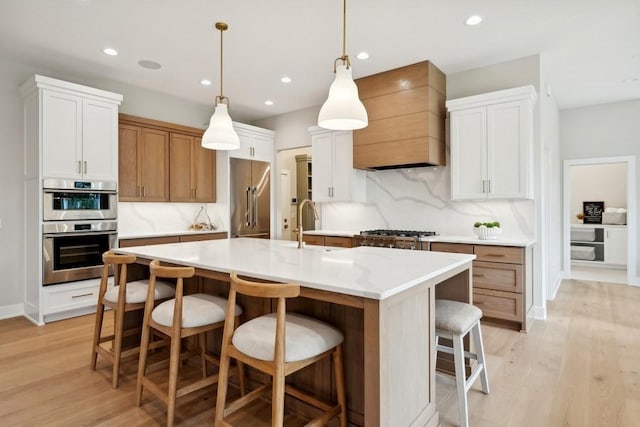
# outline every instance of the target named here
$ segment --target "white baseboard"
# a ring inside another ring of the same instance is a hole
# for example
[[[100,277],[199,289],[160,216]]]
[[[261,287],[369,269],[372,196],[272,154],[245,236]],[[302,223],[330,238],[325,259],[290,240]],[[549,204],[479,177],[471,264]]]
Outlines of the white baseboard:
[[[24,305],[21,303],[17,304],[0,306],[0,320],[24,315]]]

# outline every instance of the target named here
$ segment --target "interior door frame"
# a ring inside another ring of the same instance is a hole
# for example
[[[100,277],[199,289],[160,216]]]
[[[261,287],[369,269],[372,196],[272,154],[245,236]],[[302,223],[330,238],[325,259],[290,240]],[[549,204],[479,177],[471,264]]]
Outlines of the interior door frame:
[[[570,228],[571,224],[570,219],[571,167],[582,165],[610,164],[615,163],[626,163],[627,169],[627,259],[627,285],[639,286],[637,274],[637,248],[636,237],[637,239],[636,222],[636,156],[621,156],[619,157],[609,157],[582,159],[564,160],[563,171],[563,217],[562,221],[563,227],[563,261],[564,279],[571,279],[570,240]]]

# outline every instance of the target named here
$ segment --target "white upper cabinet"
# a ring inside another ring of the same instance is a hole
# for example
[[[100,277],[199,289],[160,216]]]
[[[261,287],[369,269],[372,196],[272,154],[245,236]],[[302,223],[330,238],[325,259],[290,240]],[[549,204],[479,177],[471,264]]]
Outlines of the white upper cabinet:
[[[28,94],[37,90],[41,106],[41,133],[40,148],[42,155],[42,177],[77,179],[118,181],[118,107],[122,100],[121,95],[37,75],[23,86],[23,93]]]
[[[522,199],[533,198],[532,184],[533,140],[533,107],[536,97],[535,90],[532,85],[475,96],[447,101],[447,107],[450,113],[451,195],[452,200],[479,199]]]
[[[313,164],[312,185],[312,199],[317,202],[332,201],[364,201],[366,197],[365,181],[366,177],[365,171],[353,169],[353,137],[351,131],[331,131],[317,127],[313,127],[309,129],[312,140],[312,160]]]
[[[234,123],[233,126],[240,139],[240,148],[238,149],[229,151],[229,156],[235,158],[239,158],[262,161],[272,163],[274,156],[274,135],[273,131],[239,123]]]

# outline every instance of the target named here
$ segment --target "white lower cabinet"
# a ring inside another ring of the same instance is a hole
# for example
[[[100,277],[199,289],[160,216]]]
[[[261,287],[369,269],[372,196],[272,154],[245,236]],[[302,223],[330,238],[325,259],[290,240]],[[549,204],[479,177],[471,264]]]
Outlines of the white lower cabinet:
[[[100,278],[81,281],[45,286],[43,286],[43,313],[46,321],[63,319],[94,312],[97,302],[100,284]]]
[[[606,264],[621,265],[627,265],[627,227],[619,228],[605,227],[604,261]]]

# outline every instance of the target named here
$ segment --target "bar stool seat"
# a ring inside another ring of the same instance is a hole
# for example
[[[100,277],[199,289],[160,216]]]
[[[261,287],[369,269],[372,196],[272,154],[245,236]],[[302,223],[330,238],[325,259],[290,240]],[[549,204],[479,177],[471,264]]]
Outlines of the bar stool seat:
[[[342,332],[330,325],[309,317],[291,313],[287,313],[285,335],[286,346],[285,351],[285,362],[294,362],[307,359],[330,350],[340,344],[344,338]],[[241,325],[235,330],[232,340],[233,345],[241,352],[251,357],[261,360],[270,361],[274,360],[275,337],[276,331],[276,314],[272,313],[251,320]]]
[[[488,378],[481,332],[480,321],[483,312],[473,305],[456,301],[436,299],[435,303],[436,355],[438,351],[454,355],[455,376],[458,399],[460,423],[462,427],[469,427],[468,415],[467,392],[479,376],[481,380],[483,393],[489,394]],[[472,332],[476,352],[465,351],[463,340],[468,332]],[[477,364],[467,379],[466,375],[465,357],[477,360]],[[452,341],[452,347],[440,343],[440,338],[445,338]]]
[[[149,282],[148,280],[139,280],[135,281],[129,282],[126,285],[126,292],[125,303],[129,304],[142,303],[146,301]],[[171,283],[157,281],[156,284],[154,299],[157,300],[162,300],[171,298],[175,295],[175,291]],[[104,298],[105,300],[117,304],[119,291],[117,287],[112,287],[105,293]]]
[[[215,296],[201,293],[182,296],[182,328],[188,328],[197,327],[224,321],[227,302],[225,298]],[[173,324],[173,318],[175,307],[175,298],[162,303],[155,307],[152,313],[152,319],[159,324],[170,328]],[[242,309],[236,304],[234,317],[238,316],[242,314]]]

